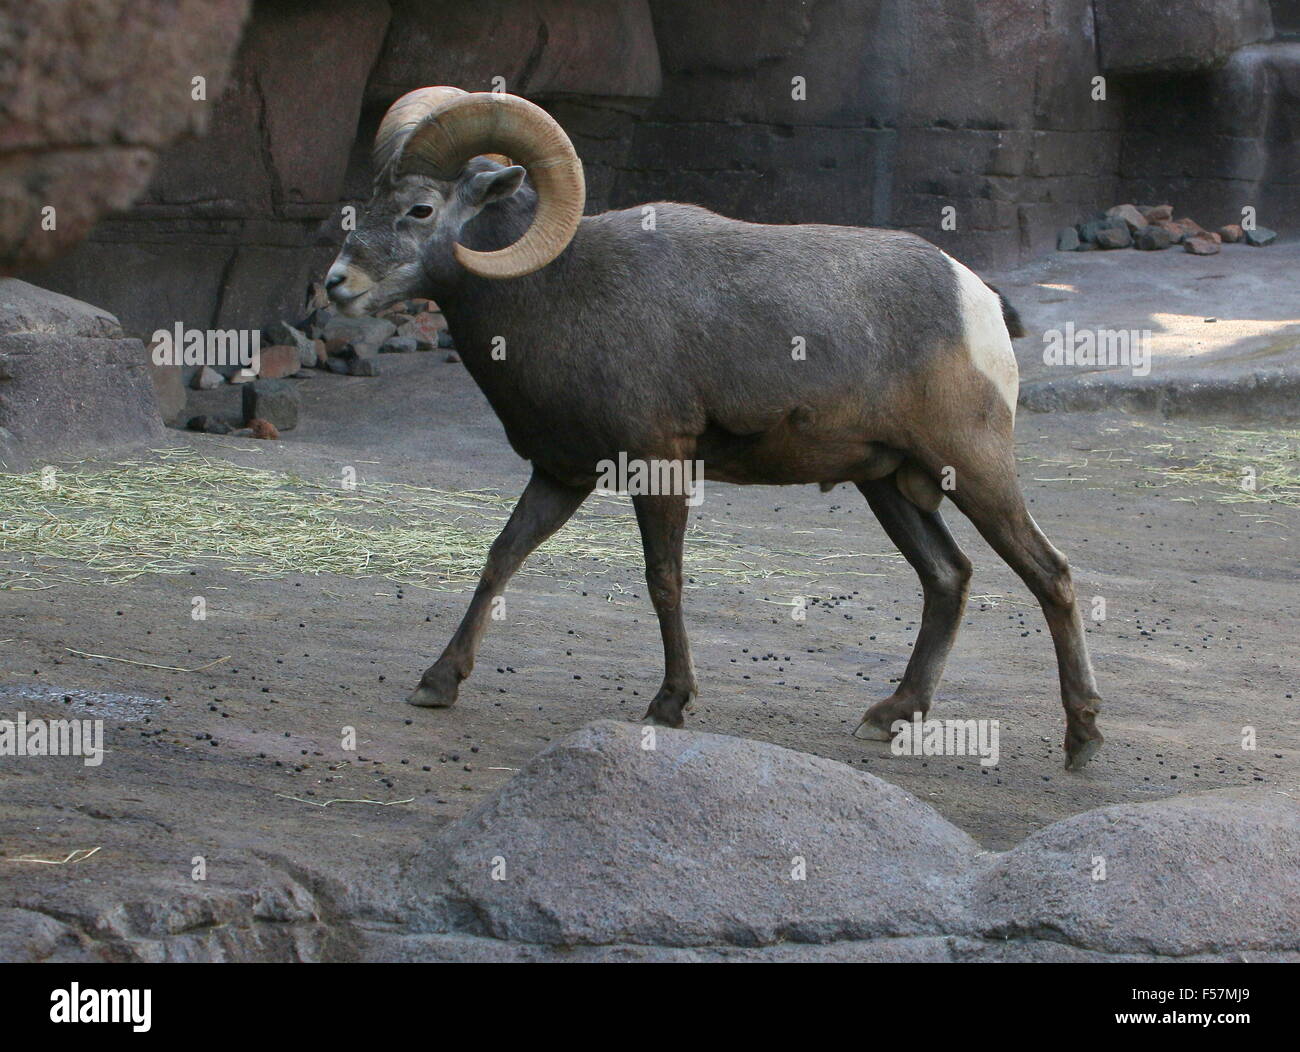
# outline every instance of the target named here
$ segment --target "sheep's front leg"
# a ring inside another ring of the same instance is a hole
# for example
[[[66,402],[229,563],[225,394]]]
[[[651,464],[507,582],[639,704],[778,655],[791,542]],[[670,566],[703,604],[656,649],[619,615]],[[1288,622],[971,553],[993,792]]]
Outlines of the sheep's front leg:
[[[684,709],[696,698],[697,686],[681,607],[683,549],[688,511],[685,495],[634,496],[634,504],[643,542],[648,590],[659,621],[665,654],[665,676],[662,686],[648,708],[645,718],[649,722],[672,727],[682,727]]]
[[[493,544],[472,601],[461,623],[439,659],[423,674],[420,685],[407,700],[410,704],[423,707],[448,707],[456,701],[459,685],[472,671],[477,648],[487,625],[493,602],[503,591],[508,581],[533,551],[561,527],[584,501],[594,487],[574,488],[560,484],[535,468],[532,476],[503,531]]]

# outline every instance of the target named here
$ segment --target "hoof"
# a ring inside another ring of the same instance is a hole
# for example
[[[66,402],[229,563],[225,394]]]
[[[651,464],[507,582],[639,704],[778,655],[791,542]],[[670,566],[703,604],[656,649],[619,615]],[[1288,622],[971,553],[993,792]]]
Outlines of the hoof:
[[[867,740],[887,742],[892,740],[894,736],[892,732],[874,724],[865,716],[858,726],[852,733],[853,737],[863,740]]]
[[[684,714],[694,701],[696,696],[696,691],[669,691],[662,688],[650,704],[643,718],[644,723],[673,728],[682,728],[684,724]]]
[[[452,706],[457,701],[459,678],[452,671],[435,666],[425,672],[419,686],[406,700],[408,704],[419,707],[443,708]]]
[[[928,706],[924,709],[920,708],[916,700],[912,698],[896,694],[873,705],[866,711],[861,722],[853,732],[853,736],[862,740],[891,741],[895,735],[891,729],[896,721],[910,722],[918,711],[924,720]]]
[[[1095,728],[1091,731],[1092,736],[1071,741],[1068,737],[1065,743],[1066,756],[1065,769],[1073,771],[1078,771],[1084,768],[1092,758],[1100,749],[1104,740],[1101,734]]]
[[[406,703],[413,706],[439,708],[451,707],[456,701],[456,693],[448,694],[422,685],[406,698]]]

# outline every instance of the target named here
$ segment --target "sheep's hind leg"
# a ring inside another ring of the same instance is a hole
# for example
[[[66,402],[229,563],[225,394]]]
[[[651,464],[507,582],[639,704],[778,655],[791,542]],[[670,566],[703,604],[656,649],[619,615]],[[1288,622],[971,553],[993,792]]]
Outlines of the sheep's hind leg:
[[[923,717],[929,710],[947,658],[957,634],[968,593],[972,565],[952,537],[938,511],[923,511],[901,493],[893,476],[858,484],[883,528],[919,576],[924,593],[922,621],[916,643],[903,676],[894,694],[869,708],[853,735],[861,739],[891,740],[891,725],[898,720],[910,721],[917,712]]]
[[[456,702],[459,684],[472,672],[476,650],[486,628],[493,602],[504,590],[509,579],[537,547],[563,526],[591,492],[592,487],[576,488],[562,485],[534,468],[533,474],[504,529],[493,544],[472,601],[462,621],[441,656],[423,675],[419,686],[407,699],[409,704],[422,707],[448,707]]]
[[[682,727],[684,709],[695,699],[698,690],[681,606],[683,548],[688,512],[685,495],[642,495],[633,498],[643,543],[648,590],[659,621],[665,656],[665,678],[643,719],[649,722],[670,727]]]
[[[1066,725],[1064,744],[1067,769],[1078,770],[1084,767],[1104,742],[1096,721],[1101,702],[1090,661],[1068,562],[1039,529],[1028,512],[1017,482],[1014,457],[1009,440],[1002,448],[993,451],[970,447],[961,458],[954,457],[956,486],[950,496],[999,555],[1020,576],[1041,605],[1055,646]]]

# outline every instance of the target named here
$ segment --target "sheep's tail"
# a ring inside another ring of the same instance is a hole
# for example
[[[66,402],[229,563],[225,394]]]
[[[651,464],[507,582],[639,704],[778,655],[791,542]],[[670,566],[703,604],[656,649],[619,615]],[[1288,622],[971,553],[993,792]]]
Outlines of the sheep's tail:
[[[986,282],[985,284],[999,296],[1004,322],[1011,338],[1025,337],[1026,333],[1018,311],[996,287]]]

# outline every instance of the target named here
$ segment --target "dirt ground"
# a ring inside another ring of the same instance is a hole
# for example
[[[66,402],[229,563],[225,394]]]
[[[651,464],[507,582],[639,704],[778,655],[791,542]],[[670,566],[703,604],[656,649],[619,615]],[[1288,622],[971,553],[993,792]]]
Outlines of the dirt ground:
[[[508,594],[508,619],[492,624],[475,672],[452,710],[411,709],[402,700],[451,634],[473,587],[399,588],[383,580],[306,575],[265,581],[210,565],[185,576],[145,576],[114,587],[74,585],[0,593],[0,709],[33,717],[94,716],[106,719],[108,756],[98,769],[74,759],[0,759],[0,907],[21,904],[89,932],[122,932],[113,911],[242,892],[275,871],[340,903],[437,828],[474,807],[547,743],[598,717],[639,719],[661,676],[661,644],[638,564],[591,565],[586,574],[518,576]],[[1287,506],[1219,501],[1235,483],[1167,486],[1148,469],[1170,463],[1152,444],[1204,440],[1196,425],[1119,416],[1021,414],[1017,429],[1022,483],[1040,526],[1071,559],[1081,597],[1105,596],[1108,618],[1087,630],[1102,693],[1105,748],[1082,774],[1062,770],[1062,715],[1050,637],[1026,589],[949,504],[944,514],[976,566],[973,593],[934,716],[999,720],[1002,758],[994,769],[964,757],[893,757],[887,745],[850,737],[861,714],[902,672],[920,620],[920,587],[854,489],[709,487],[692,520],[741,544],[793,552],[801,576],[749,580],[698,572],[686,605],[702,692],[687,727],[760,739],[852,764],[914,792],[989,848],[1006,848],[1049,822],[1098,806],[1246,784],[1300,793],[1295,610],[1299,511]],[[169,432],[215,459],[327,479],[353,464],[365,478],[517,494],[528,476],[466,372],[439,354],[387,356],[379,379],[314,374],[303,380],[304,423],[278,444]],[[202,672],[177,672],[76,655],[69,650],[189,669],[226,657]],[[175,930],[215,923],[211,909],[186,906]],[[806,621],[792,620],[787,604],[797,595],[810,597]],[[343,727],[357,728],[358,752],[341,750]],[[207,620],[190,618],[192,596],[207,597]],[[207,860],[203,891],[191,879],[195,856]],[[1242,750],[1244,727],[1255,727],[1258,749]],[[93,857],[54,866],[70,852],[95,849]]]

